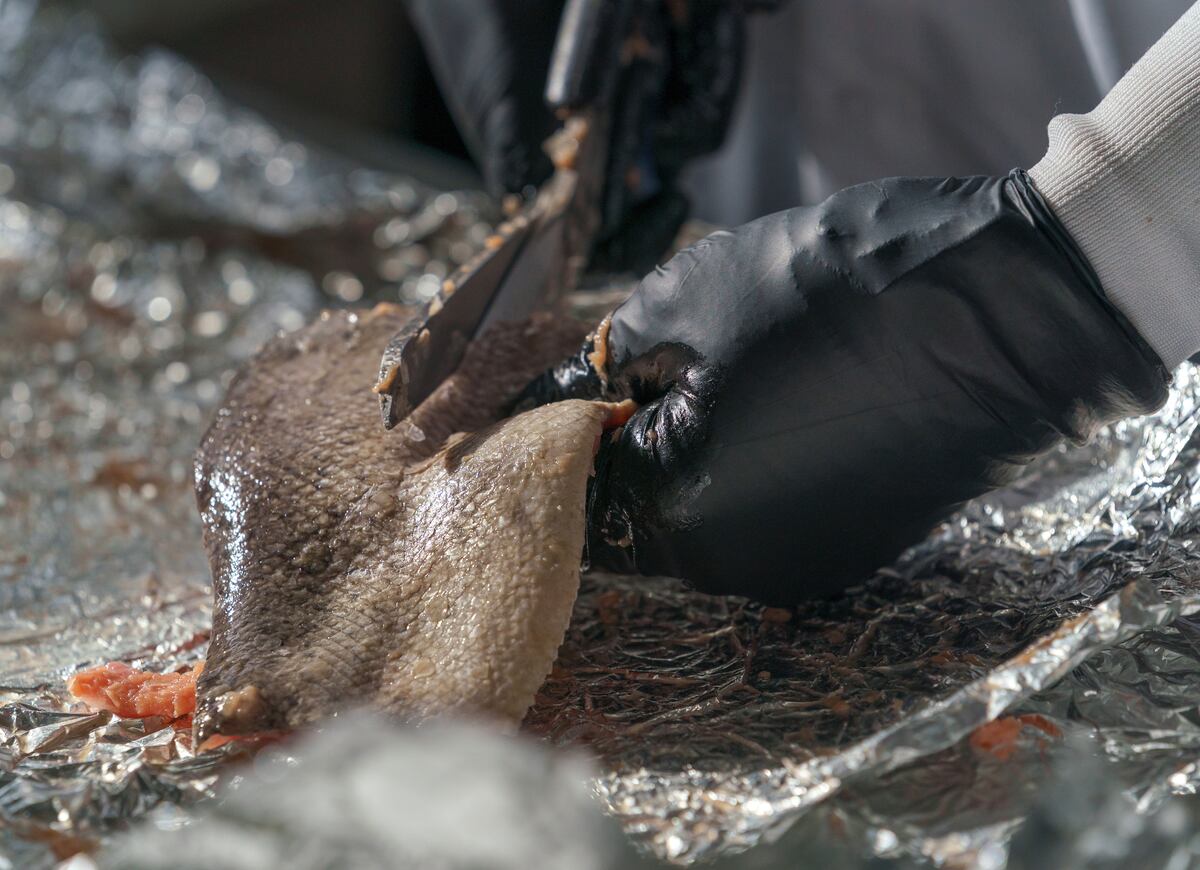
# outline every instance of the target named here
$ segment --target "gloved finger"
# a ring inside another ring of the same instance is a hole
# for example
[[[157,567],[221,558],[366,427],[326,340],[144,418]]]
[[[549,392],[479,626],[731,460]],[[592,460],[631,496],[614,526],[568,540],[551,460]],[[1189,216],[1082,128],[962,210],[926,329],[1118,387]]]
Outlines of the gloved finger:
[[[588,499],[589,555],[592,563],[605,569],[656,574],[675,574],[670,553],[660,546],[663,532],[677,532],[692,528],[698,521],[691,506],[705,482],[705,472],[697,460],[709,433],[709,415],[722,378],[718,369],[698,363],[678,369],[671,387],[657,399],[641,404],[625,425],[601,441]]]
[[[633,294],[614,312],[609,337],[612,362],[619,365],[646,354],[668,336],[672,341],[701,355],[721,346],[715,339],[723,337],[744,318],[757,301],[751,297],[755,282],[747,282],[744,264],[757,254],[757,244],[752,237],[744,244],[737,231],[722,230],[713,233],[676,253],[670,260],[646,274]],[[712,292],[706,288],[710,284],[721,287],[722,292]]]
[[[650,328],[666,322],[667,333],[688,336],[689,312],[674,304],[693,270],[707,259],[720,258],[729,234],[717,232],[679,252],[664,265],[648,273],[631,297],[602,322],[576,354],[539,376],[524,389],[512,406],[514,412],[569,398],[633,399],[640,404],[649,403],[663,396],[674,387],[681,371],[703,360],[701,356],[688,341],[664,342],[657,340],[658,330]]]
[[[526,386],[514,402],[509,414],[514,414],[547,404],[568,399],[597,400],[607,398],[605,384],[596,369],[596,348],[602,340],[595,332],[584,343],[578,352],[555,366],[545,371]]]

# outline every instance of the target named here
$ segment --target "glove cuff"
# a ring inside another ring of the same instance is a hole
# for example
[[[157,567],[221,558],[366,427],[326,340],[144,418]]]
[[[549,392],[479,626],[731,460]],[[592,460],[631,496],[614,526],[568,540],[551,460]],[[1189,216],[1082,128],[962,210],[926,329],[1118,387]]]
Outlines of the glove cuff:
[[[1108,297],[1123,312],[1171,370],[1200,349],[1200,161],[1200,3],[1189,10],[1117,84],[1096,109],[1085,115],[1059,115],[1049,124],[1049,148],[1042,160],[1030,170],[1031,179],[1093,266]]]

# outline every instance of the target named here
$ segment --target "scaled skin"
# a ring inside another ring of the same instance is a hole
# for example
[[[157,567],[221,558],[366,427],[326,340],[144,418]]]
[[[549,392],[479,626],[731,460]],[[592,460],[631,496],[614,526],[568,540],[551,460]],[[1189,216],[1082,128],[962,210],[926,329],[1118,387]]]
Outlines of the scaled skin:
[[[587,329],[572,321],[543,317],[527,324],[499,326],[471,347],[458,372],[392,432],[382,430],[373,384],[381,350],[408,314],[404,309],[383,305],[370,312],[325,314],[315,323],[269,344],[237,378],[197,452],[196,486],[216,592],[212,642],[197,690],[196,739],[299,726],[363,703],[417,721],[446,712],[485,714],[518,723],[552,664],[566,628],[578,586],[586,485],[597,441],[613,407],[597,403],[563,402],[501,421],[505,409],[527,381],[577,348]]]

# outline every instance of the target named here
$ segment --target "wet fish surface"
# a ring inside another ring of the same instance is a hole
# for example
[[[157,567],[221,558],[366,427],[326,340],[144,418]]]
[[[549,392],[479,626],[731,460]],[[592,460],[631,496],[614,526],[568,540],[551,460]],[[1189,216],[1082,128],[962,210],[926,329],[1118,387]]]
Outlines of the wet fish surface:
[[[477,713],[518,723],[555,660],[578,589],[586,485],[598,439],[613,410],[599,403],[563,402],[502,420],[512,399],[531,378],[578,347],[587,328],[574,321],[542,314],[523,324],[499,324],[469,348],[459,369],[393,431],[382,430],[372,385],[381,349],[411,312],[382,304],[368,313],[328,312],[305,328],[270,342],[235,380],[196,453],[195,482],[215,591],[212,641],[197,687],[196,738],[299,727],[352,706],[367,705],[417,721],[448,712]]]

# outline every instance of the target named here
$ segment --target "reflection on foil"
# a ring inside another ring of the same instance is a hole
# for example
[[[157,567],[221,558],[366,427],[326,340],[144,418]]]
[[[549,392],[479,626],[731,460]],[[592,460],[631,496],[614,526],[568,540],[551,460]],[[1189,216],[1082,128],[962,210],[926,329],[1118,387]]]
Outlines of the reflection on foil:
[[[63,677],[77,667],[113,658],[162,669],[188,665],[203,655],[211,595],[191,489],[190,458],[200,430],[237,364],[277,330],[296,328],[322,306],[422,299],[488,235],[493,214],[479,195],[432,191],[409,179],[358,170],[296,142],[222,99],[198,72],[164,53],[120,60],[86,21],[8,1],[0,5],[0,833],[0,856],[12,867],[41,867],[109,840],[113,831],[153,810],[158,826],[183,824],[252,747],[236,744],[196,757],[185,733],[159,721],[123,722],[73,706],[61,693]],[[675,584],[596,576],[587,578],[559,661],[525,726],[549,743],[588,746],[601,766],[594,789],[628,833],[655,853],[679,862],[728,855],[801,822],[778,843],[836,828],[850,853],[998,868],[1020,851],[1030,796],[1053,777],[1051,761],[1079,734],[1124,784],[1137,811],[1156,818],[1200,783],[1200,737],[1194,687],[1200,683],[1200,586],[1193,544],[1200,500],[1196,431],[1200,370],[1185,365],[1162,412],[1110,428],[1084,450],[1060,450],[1032,468],[1018,486],[969,507],[894,565],[842,599],[783,609],[688,593]]]

